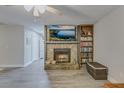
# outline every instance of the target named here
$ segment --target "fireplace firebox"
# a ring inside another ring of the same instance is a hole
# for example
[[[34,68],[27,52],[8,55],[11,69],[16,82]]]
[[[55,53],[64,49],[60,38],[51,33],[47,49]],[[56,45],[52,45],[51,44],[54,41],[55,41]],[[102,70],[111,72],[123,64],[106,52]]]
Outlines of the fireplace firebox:
[[[54,59],[56,62],[57,63],[69,63],[70,61],[70,53],[71,55],[70,50],[69,48],[55,48],[54,51]]]

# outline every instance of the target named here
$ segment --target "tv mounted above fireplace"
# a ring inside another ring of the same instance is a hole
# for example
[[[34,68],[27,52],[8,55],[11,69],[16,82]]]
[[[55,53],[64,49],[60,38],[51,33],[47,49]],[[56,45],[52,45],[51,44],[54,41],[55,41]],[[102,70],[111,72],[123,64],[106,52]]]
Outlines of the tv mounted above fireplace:
[[[49,41],[75,41],[76,39],[76,30],[75,26],[71,26],[61,25],[48,25],[49,33]]]

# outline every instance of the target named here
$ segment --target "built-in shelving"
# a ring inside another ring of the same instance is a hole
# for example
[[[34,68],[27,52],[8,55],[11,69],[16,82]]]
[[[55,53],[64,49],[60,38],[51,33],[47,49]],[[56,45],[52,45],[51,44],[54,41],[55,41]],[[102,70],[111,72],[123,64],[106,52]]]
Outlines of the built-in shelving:
[[[80,61],[81,65],[83,63],[89,62],[93,62],[93,25],[80,25],[79,24],[78,29],[80,33],[79,35],[80,39],[79,37],[80,43]]]

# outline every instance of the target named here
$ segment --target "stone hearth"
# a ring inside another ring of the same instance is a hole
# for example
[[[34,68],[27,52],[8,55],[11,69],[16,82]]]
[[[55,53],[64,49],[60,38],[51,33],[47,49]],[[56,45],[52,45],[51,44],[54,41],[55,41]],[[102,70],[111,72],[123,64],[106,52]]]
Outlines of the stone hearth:
[[[64,64],[66,63],[63,63],[59,64],[45,64],[45,69],[48,70],[60,70],[58,69],[63,70],[76,70],[77,69],[78,71],[79,67],[79,64],[72,64],[68,63]]]

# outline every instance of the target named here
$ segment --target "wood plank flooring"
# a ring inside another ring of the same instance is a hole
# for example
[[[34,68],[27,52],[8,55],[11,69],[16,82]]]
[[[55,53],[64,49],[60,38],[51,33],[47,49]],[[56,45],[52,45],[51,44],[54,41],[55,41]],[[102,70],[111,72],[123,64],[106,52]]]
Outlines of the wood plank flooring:
[[[105,83],[104,86],[106,88],[124,88],[124,84],[115,84],[109,83]]]
[[[0,71],[0,88],[98,88],[103,87],[104,83],[109,82],[106,80],[94,80],[87,72],[85,66],[81,69],[79,70],[44,70],[44,62],[43,60],[39,60],[39,61],[34,62],[30,65],[24,68],[10,68],[3,70],[5,71]]]

